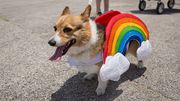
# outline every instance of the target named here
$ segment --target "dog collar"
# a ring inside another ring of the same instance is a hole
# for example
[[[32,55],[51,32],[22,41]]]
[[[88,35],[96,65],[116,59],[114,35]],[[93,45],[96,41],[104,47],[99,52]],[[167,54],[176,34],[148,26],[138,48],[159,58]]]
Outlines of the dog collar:
[[[99,54],[94,58],[88,61],[78,62],[74,60],[73,60],[68,57],[67,60],[70,65],[71,66],[84,65],[92,65],[100,62],[103,61],[103,51],[99,52],[101,53],[97,53]]]

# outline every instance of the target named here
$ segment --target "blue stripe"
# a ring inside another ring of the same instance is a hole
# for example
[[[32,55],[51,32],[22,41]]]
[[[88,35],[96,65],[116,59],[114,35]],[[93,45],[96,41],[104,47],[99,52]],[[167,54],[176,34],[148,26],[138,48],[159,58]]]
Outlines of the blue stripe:
[[[125,55],[124,53],[127,45],[131,40],[137,40],[139,42],[140,46],[143,41],[143,37],[139,32],[135,31],[131,31],[127,33],[122,40],[120,47],[119,52]]]

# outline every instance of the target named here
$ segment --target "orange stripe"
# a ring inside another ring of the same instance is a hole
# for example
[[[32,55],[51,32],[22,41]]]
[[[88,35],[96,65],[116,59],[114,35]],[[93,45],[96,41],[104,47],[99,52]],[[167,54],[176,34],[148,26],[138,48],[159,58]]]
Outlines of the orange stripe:
[[[146,32],[148,34],[148,31],[144,24],[140,21],[134,18],[126,17],[121,19],[120,19],[116,22],[115,23],[113,26],[109,37],[110,37],[108,43],[108,52],[107,56],[109,56],[111,53],[112,48],[112,44],[114,37],[114,35],[117,29],[120,25],[121,24],[125,22],[133,22],[138,24],[143,27],[143,28]],[[149,34],[148,36],[147,34],[147,39],[149,39]]]

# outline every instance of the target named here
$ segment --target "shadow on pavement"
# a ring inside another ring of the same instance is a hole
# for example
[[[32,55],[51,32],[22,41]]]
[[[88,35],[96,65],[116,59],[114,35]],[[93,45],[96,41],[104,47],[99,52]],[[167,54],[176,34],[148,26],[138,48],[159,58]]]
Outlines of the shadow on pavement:
[[[110,81],[106,89],[106,93],[105,94],[101,96],[97,96],[95,91],[98,84],[97,77],[95,77],[91,80],[83,80],[85,73],[79,73],[67,80],[61,88],[57,91],[51,95],[51,101],[87,101],[91,100],[100,101],[106,101],[113,100],[123,93],[123,90],[116,90],[120,84],[128,80],[132,81],[142,76],[146,70],[146,67],[139,69],[137,69],[135,64],[131,64],[129,70],[125,73],[122,75],[120,80],[116,82]]]
[[[147,9],[146,11],[146,9],[143,11],[135,10],[131,11],[132,13],[137,14],[147,14],[158,15],[162,15],[160,14],[158,14],[156,13],[156,9]],[[162,14],[169,14],[180,13],[180,9],[171,9],[165,8],[163,13]]]

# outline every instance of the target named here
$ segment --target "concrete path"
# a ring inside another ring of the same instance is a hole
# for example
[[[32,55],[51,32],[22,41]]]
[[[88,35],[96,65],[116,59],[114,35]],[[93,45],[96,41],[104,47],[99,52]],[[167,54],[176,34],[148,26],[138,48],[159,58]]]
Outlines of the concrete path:
[[[139,0],[110,0],[110,8],[114,10],[118,10],[123,13],[130,13],[135,15],[145,22],[150,32],[150,40],[152,44],[153,51],[151,56],[145,63],[145,68],[141,69],[136,69],[136,59],[129,55],[127,57],[132,63],[130,68],[121,78],[118,82],[110,82],[107,88],[105,96],[96,96],[95,90],[97,86],[97,77],[90,81],[87,80],[83,81],[82,79],[85,73],[79,73],[74,67],[70,67],[66,61],[67,56],[64,56],[60,62],[52,62],[48,60],[55,50],[47,44],[48,40],[53,33],[53,26],[60,15],[64,7],[67,5],[71,8],[71,13],[78,15],[82,13],[87,5],[88,0],[0,0],[0,101],[7,101],[11,100],[20,101],[46,101],[50,100],[55,101],[110,101],[114,100],[117,101],[145,101],[149,100],[164,101],[180,101],[180,26],[180,1],[176,0],[176,4],[173,10],[168,10],[166,4],[168,0],[162,0],[165,4],[166,9],[163,14],[159,15],[156,14],[155,10],[157,3],[156,1],[147,1],[147,6],[145,11],[141,12],[138,9]],[[93,17],[95,13],[95,1],[93,1],[92,13],[91,17]]]

